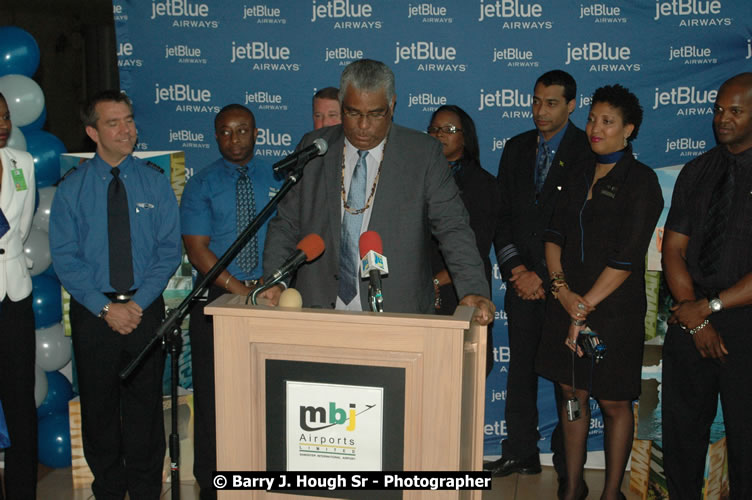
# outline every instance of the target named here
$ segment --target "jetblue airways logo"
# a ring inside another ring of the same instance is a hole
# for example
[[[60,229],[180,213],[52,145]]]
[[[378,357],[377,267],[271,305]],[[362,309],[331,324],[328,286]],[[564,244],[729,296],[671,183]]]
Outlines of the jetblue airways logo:
[[[717,90],[700,90],[695,87],[679,86],[664,91],[659,88],[655,88],[655,92],[654,103],[651,109],[656,109],[663,106],[682,106],[677,111],[677,116],[709,115],[713,115],[713,108],[717,95]]]
[[[721,26],[729,26],[733,23],[731,17],[720,17],[722,6],[721,0],[656,0],[654,21],[657,21],[663,17],[670,17],[675,16],[681,18],[679,22],[679,27],[698,27]]]
[[[163,17],[172,18],[194,18],[192,19],[174,19],[172,22],[172,27],[199,28],[211,28],[215,29],[219,27],[219,22],[215,20],[208,20],[209,12],[209,7],[207,4],[192,2],[189,0],[165,0],[160,2],[152,0],[152,6],[150,19],[153,20]]]
[[[502,29],[552,29],[553,25],[552,21],[542,20],[543,8],[541,4],[522,1],[524,0],[497,0],[488,3],[484,0],[480,0],[480,13],[478,21],[482,22],[489,19],[498,18],[503,20]],[[514,21],[510,19],[519,19]]]
[[[603,3],[599,3],[595,4],[587,5],[580,4],[580,19],[588,18],[592,18],[594,23],[627,23],[627,18],[621,16],[621,9],[617,6],[610,6]]]
[[[421,19],[421,23],[453,23],[453,18],[447,16],[447,8],[443,6],[437,6],[432,3],[425,2],[427,3],[408,4],[408,19]]]
[[[289,47],[283,46],[275,46],[266,42],[256,41],[239,44],[233,41],[231,49],[231,63],[242,60],[249,60],[253,61],[252,70],[293,71],[299,71],[301,66],[297,63],[289,63],[291,52]],[[267,62],[257,62],[259,61],[269,61]]]
[[[531,118],[531,113],[530,108],[532,104],[532,95],[522,92],[518,89],[501,89],[491,92],[487,92],[483,89],[480,89],[480,104],[478,110],[482,111],[487,108],[499,107],[500,108],[517,108],[517,110],[508,111],[507,109],[502,109],[502,118]]]
[[[408,108],[422,106],[422,111],[435,111],[440,106],[448,104],[446,96],[437,96],[431,93],[424,93],[414,94],[410,93],[408,97]]]
[[[467,68],[467,65],[454,63],[458,54],[455,47],[438,45],[433,42],[420,41],[401,46],[400,42],[396,42],[395,53],[395,64],[405,61],[416,61],[419,63],[417,69],[420,71],[457,71],[464,72]],[[447,62],[450,64],[433,64],[433,62]]]
[[[582,61],[591,63],[589,71],[593,72],[606,71],[640,71],[640,64],[630,63],[631,55],[631,49],[626,46],[614,46],[610,45],[606,42],[591,42],[583,44],[581,47],[577,46],[573,47],[569,41],[567,44],[566,65],[576,62]]]
[[[492,51],[492,63],[502,63],[508,67],[539,67],[539,62],[534,60],[534,54],[532,50],[513,47],[501,48],[503,49],[495,48]]]
[[[134,57],[134,50],[133,45],[129,42],[121,42],[118,46],[117,52],[116,54],[118,58],[118,68],[140,67],[143,66],[143,60]]]
[[[336,29],[382,29],[382,21],[372,21],[373,9],[372,5],[368,3],[361,3],[349,0],[330,0],[323,2],[313,0],[312,5],[312,13],[311,22],[316,22],[322,20],[331,19],[335,21],[333,27]]]

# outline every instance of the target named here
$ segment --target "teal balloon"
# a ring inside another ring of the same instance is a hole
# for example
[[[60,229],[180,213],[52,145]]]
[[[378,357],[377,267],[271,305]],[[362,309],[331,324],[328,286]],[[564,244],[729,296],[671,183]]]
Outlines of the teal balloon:
[[[67,151],[62,141],[52,134],[45,131],[38,130],[29,132],[25,135],[27,146],[27,150],[33,158],[35,171],[36,185],[39,188],[50,186],[60,179],[60,155],[67,152]]]
[[[40,329],[49,327],[62,321],[62,300],[61,285],[56,277],[45,274],[39,274],[32,277],[32,289],[33,307],[35,318],[35,329]]]
[[[0,28],[0,76],[11,74],[19,74],[30,77],[35,73],[39,65],[40,59],[40,49],[34,37],[26,31],[18,27],[12,26],[4,26]]]
[[[38,455],[39,463],[52,468],[59,468],[70,467],[72,462],[70,430],[69,423],[69,416],[67,412],[41,417],[38,421]]]
[[[71,382],[63,374],[58,371],[46,372],[48,387],[47,395],[42,403],[37,409],[37,414],[40,418],[44,416],[67,413],[68,411],[68,402],[72,399],[74,395]]]

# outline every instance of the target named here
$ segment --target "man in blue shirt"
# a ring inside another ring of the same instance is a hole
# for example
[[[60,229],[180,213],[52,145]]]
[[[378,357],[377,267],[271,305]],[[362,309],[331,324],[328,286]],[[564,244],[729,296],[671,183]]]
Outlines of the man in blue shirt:
[[[163,290],[180,262],[179,212],[169,179],[160,168],[131,156],[137,137],[131,101],[118,91],[104,91],[93,98],[82,114],[87,134],[97,145],[95,157],[80,166],[60,183],[52,205],[49,236],[54,268],[61,282],[71,295],[70,316],[81,404],[84,454],[95,478],[91,488],[97,498],[123,498],[127,491],[131,498],[157,498],[161,492],[162,468],[165,450],[161,385],[164,363],[164,352],[153,349],[127,381],[121,382],[118,374],[144,347],[160,324],[164,314]]]
[[[200,274],[206,274],[237,238],[239,234],[277,191],[280,183],[274,179],[272,168],[253,159],[255,142],[258,131],[253,113],[245,107],[237,104],[231,104],[222,108],[215,118],[215,135],[222,158],[207,166],[190,178],[185,187],[181,202],[181,220],[183,239],[189,260]],[[194,428],[194,474],[201,488],[200,499],[217,498],[210,477],[216,468],[216,444],[213,333],[211,318],[203,315],[204,302],[197,302],[190,311],[190,325],[192,369],[195,417]],[[247,295],[251,290],[251,281],[262,274],[261,257],[266,230],[264,225],[238,255],[216,279],[209,291],[208,302],[225,293]]]

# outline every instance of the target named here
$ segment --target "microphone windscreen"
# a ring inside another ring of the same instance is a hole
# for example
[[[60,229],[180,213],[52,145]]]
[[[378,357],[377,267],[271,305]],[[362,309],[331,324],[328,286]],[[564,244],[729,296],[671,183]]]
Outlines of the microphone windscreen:
[[[359,244],[360,259],[364,258],[369,251],[373,251],[382,255],[383,251],[382,241],[380,235],[374,231],[365,231],[360,237]]]
[[[318,150],[319,150],[318,155],[320,156],[325,154],[328,150],[328,144],[326,140],[322,138],[318,138],[313,141],[314,146],[315,144]]]
[[[306,261],[310,262],[311,260],[315,259],[321,255],[325,248],[325,244],[322,238],[318,234],[312,233],[306,236],[298,243],[296,248],[302,251],[306,256]]]
[[[288,288],[281,293],[279,300],[279,307],[302,308],[302,296],[296,289],[292,288]]]

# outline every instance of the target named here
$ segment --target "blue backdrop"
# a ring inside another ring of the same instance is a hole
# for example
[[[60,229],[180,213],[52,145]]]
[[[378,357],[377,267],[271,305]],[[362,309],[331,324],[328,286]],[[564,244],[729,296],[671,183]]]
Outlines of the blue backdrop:
[[[396,123],[424,130],[433,111],[443,103],[461,105],[477,123],[483,166],[495,175],[505,140],[533,127],[530,106],[535,78],[554,67],[569,71],[578,82],[577,108],[571,119],[583,129],[591,92],[602,84],[621,83],[637,94],[645,110],[644,123],[633,148],[642,162],[657,168],[683,164],[714,145],[711,118],[717,86],[735,73],[752,70],[752,3],[747,0],[650,0],[587,2],[560,0],[451,0],[417,1],[305,0],[227,1],[161,0],[143,1],[113,0],[121,86],[134,100],[141,150],[184,150],[188,177],[219,156],[213,134],[213,117],[224,104],[243,103],[254,112],[259,130],[255,154],[271,163],[292,152],[302,135],[311,129],[311,95],[319,88],[337,85],[342,68],[355,59],[366,57],[386,61],[397,75]],[[487,383],[485,454],[499,455],[499,443],[506,433],[503,411],[509,354],[503,300],[504,286],[495,267],[494,298],[498,311],[494,329],[495,368]],[[547,440],[555,420],[551,383],[543,383],[540,390],[542,451],[548,450]],[[594,417],[590,436],[601,437],[602,422]],[[600,448],[602,441],[590,439],[590,449]]]

